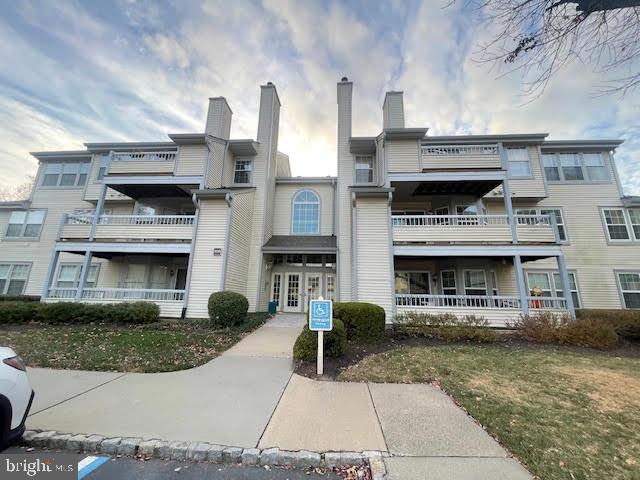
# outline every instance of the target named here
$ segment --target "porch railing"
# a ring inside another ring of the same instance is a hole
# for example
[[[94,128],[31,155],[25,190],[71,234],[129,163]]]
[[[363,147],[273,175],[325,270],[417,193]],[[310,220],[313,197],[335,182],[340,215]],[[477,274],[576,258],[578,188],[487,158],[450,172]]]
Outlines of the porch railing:
[[[195,219],[195,215],[110,215],[101,215],[98,220],[98,225],[193,225]],[[64,221],[64,225],[91,225],[94,216],[89,214],[65,214]]]
[[[444,307],[457,308],[482,308],[505,309],[521,309],[521,303],[519,297],[509,296],[462,295],[411,294],[395,294],[396,305],[403,307],[427,307],[440,308]],[[533,310],[542,309],[562,310],[566,309],[566,300],[561,297],[527,297],[528,307]]]
[[[84,288],[82,294],[82,299],[87,300],[121,300],[125,301],[129,300],[168,301],[180,301],[184,300],[185,290],[165,289],[140,289],[118,288]],[[51,287],[48,292],[48,298],[65,299],[74,299],[77,292],[77,288],[65,288]]]
[[[468,226],[491,225],[509,225],[508,217],[505,215],[420,215],[416,216],[412,215],[395,215],[391,217],[394,226],[423,226],[427,227],[454,226]]]
[[[497,145],[494,144],[490,145],[422,145],[421,150],[422,155],[427,156],[442,156],[475,155],[492,155],[494,156],[498,154],[498,149]]]
[[[174,151],[159,151],[157,152],[114,152],[113,154],[112,161],[174,161],[178,153]]]

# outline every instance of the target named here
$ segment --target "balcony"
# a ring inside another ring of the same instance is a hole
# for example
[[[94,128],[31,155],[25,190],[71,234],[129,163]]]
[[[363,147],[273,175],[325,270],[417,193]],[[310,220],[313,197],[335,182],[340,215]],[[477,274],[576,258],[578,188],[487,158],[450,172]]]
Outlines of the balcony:
[[[422,169],[427,170],[490,169],[501,169],[502,165],[497,144],[491,144],[489,145],[422,145],[421,149]]]
[[[155,215],[151,216],[139,215],[101,215],[98,219],[95,230],[94,240],[103,241],[191,241],[193,234],[194,215]],[[90,240],[92,225],[94,215],[89,215],[64,214],[60,234],[60,240]]]
[[[158,152],[121,152],[113,153],[109,166],[108,175],[133,175],[140,174],[147,175],[172,174],[174,170],[177,152],[173,151],[162,151]]]
[[[508,215],[393,215],[392,219],[393,229],[393,241],[400,243],[457,243],[484,244],[488,243],[505,244],[513,243],[512,234]],[[557,243],[555,220],[547,215],[520,215],[515,217],[517,228],[517,238],[520,243]]]

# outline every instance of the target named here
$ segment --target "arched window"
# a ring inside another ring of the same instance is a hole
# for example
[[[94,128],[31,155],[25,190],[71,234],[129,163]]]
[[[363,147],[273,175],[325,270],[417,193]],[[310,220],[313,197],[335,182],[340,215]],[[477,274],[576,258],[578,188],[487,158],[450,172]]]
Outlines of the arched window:
[[[314,192],[310,190],[303,190],[296,193],[293,199],[292,224],[292,234],[319,234],[319,221],[320,203],[318,195]]]

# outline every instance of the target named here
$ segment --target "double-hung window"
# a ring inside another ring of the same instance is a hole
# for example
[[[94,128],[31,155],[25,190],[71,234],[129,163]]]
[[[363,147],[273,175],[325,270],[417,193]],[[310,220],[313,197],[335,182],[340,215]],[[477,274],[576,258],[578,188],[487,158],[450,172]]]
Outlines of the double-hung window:
[[[76,288],[79,286],[82,264],[66,264],[64,263],[60,265],[56,286],[58,288]],[[94,288],[97,283],[99,264],[91,264],[85,282],[85,287],[90,288]]]
[[[245,160],[239,159],[235,161],[234,180],[234,184],[251,184],[251,175],[253,163],[252,160],[243,159]]]
[[[618,282],[625,308],[632,309],[640,309],[640,272],[622,272],[617,274]]]
[[[10,216],[5,234],[5,238],[14,238],[37,239],[40,235],[45,216],[45,210],[31,210],[27,211],[13,211]]]
[[[602,153],[584,153],[583,158],[584,163],[587,173],[587,175],[590,181],[607,181],[609,178],[606,167],[605,161],[603,157]]]
[[[560,173],[557,161],[555,154],[542,154],[542,160],[545,177],[548,181],[561,181]]]
[[[30,272],[30,264],[23,264],[17,263],[13,264],[9,263],[0,264],[0,294],[13,295],[19,295],[23,294]]]
[[[588,153],[565,152],[563,153],[544,153],[542,156],[542,163],[546,180],[552,182],[606,182],[610,180],[604,155],[602,152]]]
[[[564,153],[558,155],[560,165],[563,177],[565,181],[583,181],[584,177],[580,160],[579,154],[575,153]]]
[[[45,164],[41,185],[45,187],[58,187],[62,188],[69,187],[78,187],[86,184],[90,163],[84,162],[65,162],[61,163],[49,163]]]
[[[560,275],[557,271],[537,271],[533,272],[527,272],[527,282],[530,294],[533,296],[536,291],[540,292],[540,296],[545,297],[553,297],[564,298],[564,293],[562,289],[562,285]],[[580,300],[575,273],[568,272],[570,290],[575,308],[580,308]]]
[[[355,184],[372,183],[373,181],[373,156],[369,155],[356,155],[355,160]]]
[[[523,177],[531,177],[531,168],[527,148],[506,148],[509,172],[510,177],[514,178]]]
[[[484,270],[464,270],[464,279],[465,295],[474,295],[487,296],[487,285],[486,274]]]
[[[558,229],[558,233],[560,241],[565,242],[567,241],[567,234],[562,209],[558,208],[534,208],[532,209],[516,209],[517,223],[523,225],[536,225],[539,221],[538,216],[550,216],[554,218]]]
[[[603,209],[603,214],[609,239],[613,241],[620,240],[629,240],[631,239],[624,212],[624,209],[620,208],[616,208],[614,209]]]

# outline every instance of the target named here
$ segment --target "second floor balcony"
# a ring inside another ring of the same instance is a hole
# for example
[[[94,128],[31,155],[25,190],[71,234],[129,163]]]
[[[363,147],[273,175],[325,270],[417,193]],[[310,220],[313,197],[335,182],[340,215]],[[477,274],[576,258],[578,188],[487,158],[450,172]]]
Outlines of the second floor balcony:
[[[442,244],[452,243],[459,244],[509,244],[513,242],[513,234],[508,215],[392,215],[393,241],[397,243],[409,244],[413,243]],[[537,244],[553,244],[558,243],[558,233],[554,218],[548,215],[518,215],[514,217],[516,225],[516,237],[518,242]]]
[[[146,175],[173,174],[177,155],[177,151],[159,151],[155,152],[112,152],[108,170],[108,175]]]
[[[94,215],[67,214],[63,216],[59,234],[60,240],[83,241],[91,240],[102,241],[161,241],[188,242],[192,240],[195,215],[100,215],[94,227]]]
[[[476,169],[501,169],[502,165],[497,144],[460,145],[456,144],[423,144],[421,147],[421,164],[422,170],[453,170]]]

